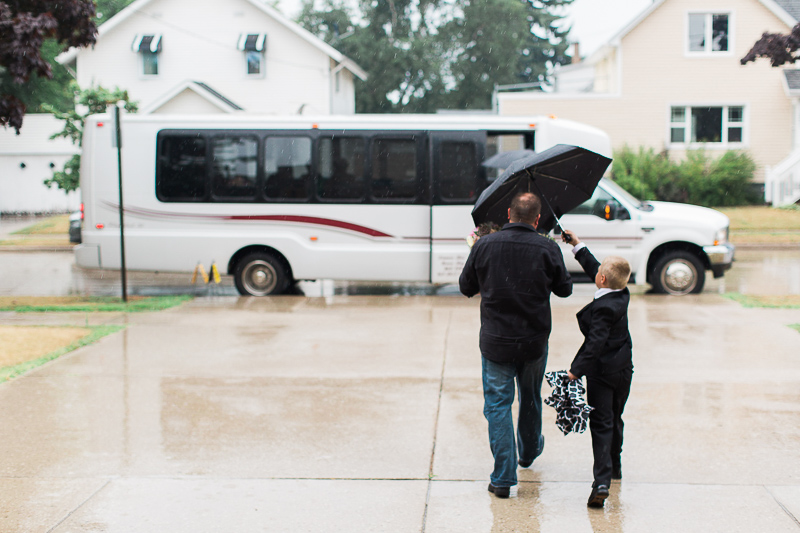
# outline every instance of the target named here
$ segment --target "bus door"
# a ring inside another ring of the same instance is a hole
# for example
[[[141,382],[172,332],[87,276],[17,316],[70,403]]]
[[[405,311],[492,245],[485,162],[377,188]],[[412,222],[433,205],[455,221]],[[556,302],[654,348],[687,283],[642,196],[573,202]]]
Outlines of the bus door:
[[[315,212],[338,226],[339,232],[334,232],[316,247],[316,262],[325,274],[309,276],[338,279],[427,281],[429,277],[429,245],[430,223],[427,168],[425,154],[425,134],[418,131],[319,131],[318,143],[316,199]]]
[[[481,164],[485,156],[486,132],[467,131],[461,132],[441,132],[433,131],[429,133],[431,174],[431,200],[430,212],[431,222],[430,245],[430,281],[434,283],[452,283],[457,281],[469,253],[466,238],[474,229],[471,213],[474,203],[486,185],[486,173]]]

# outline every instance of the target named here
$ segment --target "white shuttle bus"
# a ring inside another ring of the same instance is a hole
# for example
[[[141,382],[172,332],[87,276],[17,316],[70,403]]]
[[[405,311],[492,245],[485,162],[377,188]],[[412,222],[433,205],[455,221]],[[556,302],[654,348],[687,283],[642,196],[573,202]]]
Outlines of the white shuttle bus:
[[[192,272],[196,265],[216,262],[221,272],[233,275],[240,294],[257,296],[281,293],[296,280],[422,281],[444,283],[456,282],[469,251],[464,238],[474,229],[470,211],[480,193],[499,172],[480,163],[496,153],[527,148],[538,152],[561,143],[577,145],[611,157],[608,135],[595,128],[553,117],[522,117],[422,115],[368,115],[309,117],[287,117],[127,115],[122,120],[122,155],[126,266],[133,271]],[[82,240],[75,253],[79,267],[116,269],[120,268],[119,199],[116,148],[112,147],[113,126],[108,115],[89,116],[84,129],[81,183],[84,217]],[[638,248],[633,260],[649,256],[650,250],[640,250],[642,241],[611,227],[637,219],[628,212],[639,208],[625,198],[599,215],[588,214],[608,228],[591,229],[601,240]],[[638,262],[637,282],[647,282],[647,263]],[[581,270],[564,246],[570,270]],[[697,259],[701,267],[712,268],[707,257]],[[592,236],[575,228],[591,246]],[[607,202],[606,194],[591,201]],[[599,256],[610,252],[602,246]]]

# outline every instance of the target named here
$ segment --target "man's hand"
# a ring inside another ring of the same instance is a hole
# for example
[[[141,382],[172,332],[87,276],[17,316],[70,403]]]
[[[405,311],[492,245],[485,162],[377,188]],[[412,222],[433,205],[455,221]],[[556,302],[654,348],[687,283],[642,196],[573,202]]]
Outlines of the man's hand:
[[[563,230],[562,235],[562,240],[566,243],[575,246],[581,242],[575,234],[575,233],[569,230]]]
[[[569,380],[575,380],[579,379],[578,377],[571,373],[571,371],[569,371],[567,372]]]

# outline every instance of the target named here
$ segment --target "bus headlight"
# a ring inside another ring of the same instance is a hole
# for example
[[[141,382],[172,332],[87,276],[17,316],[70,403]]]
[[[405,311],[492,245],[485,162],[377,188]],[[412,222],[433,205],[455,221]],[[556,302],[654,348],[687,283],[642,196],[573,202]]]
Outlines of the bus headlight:
[[[714,245],[716,246],[725,244],[728,242],[729,232],[729,227],[726,227],[719,230],[715,233],[714,240]]]

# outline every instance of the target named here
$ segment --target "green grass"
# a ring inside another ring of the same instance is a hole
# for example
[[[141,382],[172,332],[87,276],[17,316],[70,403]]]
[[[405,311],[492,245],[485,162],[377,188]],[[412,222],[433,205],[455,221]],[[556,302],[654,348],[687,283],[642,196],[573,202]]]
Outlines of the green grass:
[[[87,335],[79,340],[36,359],[11,366],[0,368],[0,383],[17,377],[27,372],[63,355],[79,348],[93,343],[105,336],[115,333],[125,328],[125,326],[117,325],[104,325],[102,326],[88,326],[92,331]]]
[[[790,324],[789,327],[798,331],[799,333],[800,331],[800,324]]]
[[[111,297],[0,297],[0,311],[31,312],[137,312],[156,311],[171,308],[194,298],[190,295],[178,295],[176,296],[137,297],[129,297],[128,303],[123,303],[121,298]]]
[[[14,232],[11,234],[18,235],[42,235],[63,234],[67,234],[69,230],[69,215],[59,215],[41,220],[31,225]]]
[[[738,293],[724,293],[724,297],[737,302],[748,308],[770,308],[793,309],[800,308],[800,295],[745,295]]]

